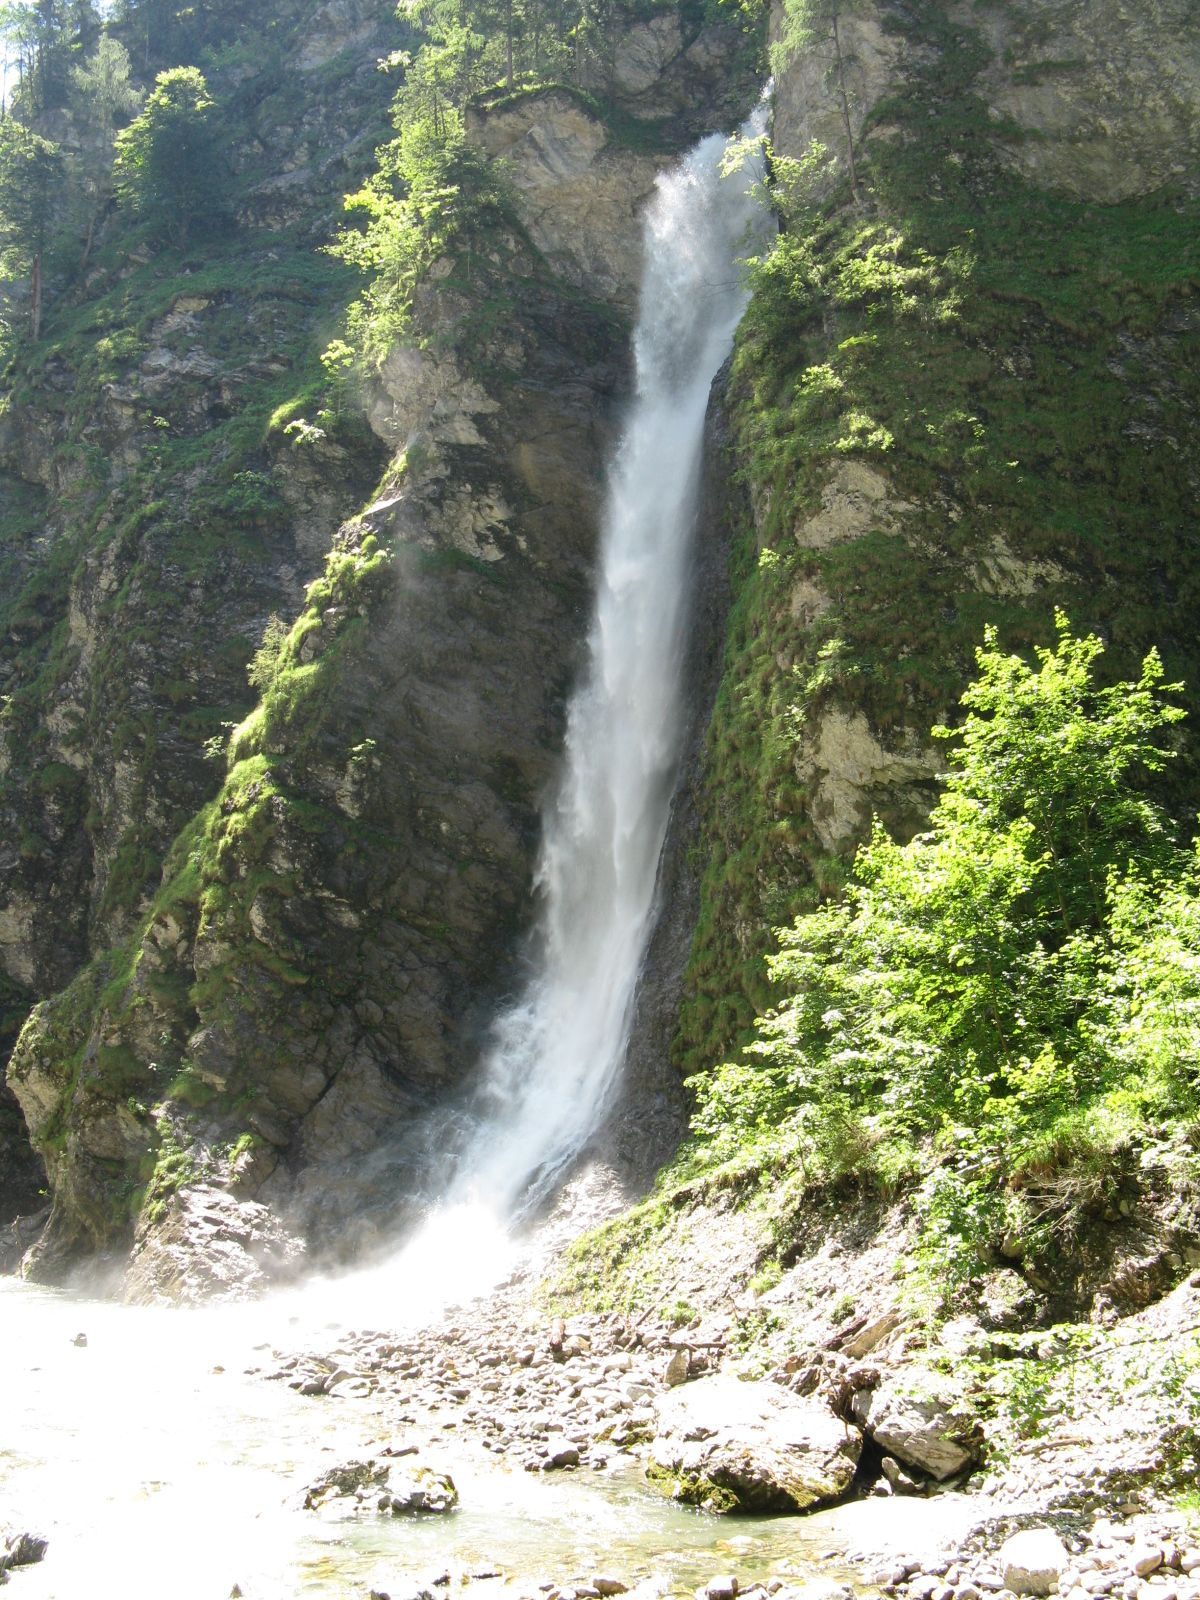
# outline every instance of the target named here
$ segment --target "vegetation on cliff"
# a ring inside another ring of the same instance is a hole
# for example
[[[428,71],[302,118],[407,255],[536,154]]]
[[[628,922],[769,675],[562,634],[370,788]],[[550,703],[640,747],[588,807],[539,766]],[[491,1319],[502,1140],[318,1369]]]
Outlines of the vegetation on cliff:
[[[1150,654],[1138,681],[1097,688],[1098,639],[1074,639],[1060,616],[1058,647],[1040,652],[1037,670],[998,650],[994,632],[978,656],[980,674],[962,698],[966,717],[955,733],[949,774],[926,831],[900,845],[879,825],[857,856],[845,897],[781,929],[770,975],[786,997],[759,1022],[747,1057],[698,1080],[693,1161],[702,1166],[751,1152],[796,1174],[802,1186],[853,1181],[887,1190],[928,1171],[922,1195],[924,1265],[949,1302],[1001,1239],[1018,1240],[1031,1257],[1071,1238],[1087,1216],[1112,1200],[1133,1151],[1200,1110],[1196,1077],[1200,1006],[1200,876],[1196,856],[1145,790],[1145,780],[1167,764],[1160,734],[1183,714],[1163,699],[1161,664]]]
[[[934,796],[926,728],[945,717],[966,682],[985,625],[997,625],[1007,646],[1027,651],[1050,640],[1055,605],[1107,638],[1109,671],[1125,673],[1157,642],[1170,675],[1200,685],[1194,628],[1197,574],[1191,547],[1194,490],[1190,468],[1200,416],[1192,295],[1199,266],[1196,199],[1183,189],[1105,205],[1038,188],[1013,171],[1007,149],[1026,136],[990,113],[979,80],[992,55],[982,33],[929,1],[878,11],[881,27],[910,63],[871,110],[858,146],[858,175],[868,204],[854,205],[826,150],[776,154],[780,239],[753,270],[753,298],[741,332],[731,386],[736,470],[749,502],[738,540],[726,670],[710,731],[702,819],[703,899],[675,1053],[689,1076],[730,1053],[773,997],[764,961],[773,928],[840,889],[847,857],[869,828],[873,810],[900,833],[918,828]],[[1166,804],[1184,814],[1195,786],[1195,748],[1189,737],[1169,778]]]
[[[469,132],[467,112],[515,111],[551,86],[619,149],[658,153],[679,144],[687,118],[636,104],[649,59],[699,24],[670,5],[421,4],[387,37],[393,78],[375,72],[373,42],[307,60],[301,0],[256,18],[127,0],[104,29],[89,7],[36,7],[0,149],[6,263],[10,486],[0,537],[0,621],[13,646],[3,681],[4,804],[22,902],[39,929],[8,1010],[59,991],[29,1022],[16,1070],[49,1061],[57,1092],[31,1114],[43,1154],[98,1240],[165,1206],[207,1138],[220,1182],[264,1172],[348,1058],[414,1100],[440,1086],[449,1008],[392,995],[497,982],[490,930],[517,923],[507,870],[525,857],[539,762],[526,751],[426,770],[446,720],[428,702],[376,705],[404,649],[415,680],[445,660],[421,625],[398,625],[397,584],[444,584],[445,629],[470,643],[540,595],[545,635],[578,612],[584,556],[520,545],[555,492],[534,448],[490,420],[548,347],[561,364],[609,361],[621,318],[589,291],[558,282],[526,227],[512,178]],[[1192,1111],[1190,1010],[1196,865],[1165,819],[1190,814],[1198,759],[1186,728],[1169,748],[1151,736],[1173,718],[1145,649],[1155,640],[1189,707],[1200,683],[1189,461],[1197,457],[1196,202],[1183,183],[1111,205],[1038,187],[1009,158],[1027,134],[989,104],[981,84],[996,55],[982,25],[933,0],[885,6],[796,1],[781,24],[776,66],[798,48],[826,59],[842,149],[775,149],[771,187],[781,235],[750,271],[752,294],[729,385],[734,472],[744,493],[726,663],[699,786],[701,905],[674,1054],[697,1099],[695,1139],[667,1186],[785,1175],[797,1202],[818,1181],[919,1194],[929,1272],[966,1273],[997,1237],[1035,1253],[1108,1197],[1133,1148]],[[400,343],[459,431],[443,455],[387,392],[383,373]],[[901,63],[863,121],[853,101],[848,19],[866,19]],[[1031,775],[1016,806],[996,785],[1028,755],[1017,707],[1078,766]],[[926,730],[951,714],[990,627],[946,789]],[[365,392],[400,446],[367,515],[330,531],[368,498],[382,460],[357,416]],[[298,555],[301,500],[317,483],[325,530]],[[90,1168],[73,1139],[104,1110],[110,1143]],[[391,538],[413,491],[439,532]],[[742,13],[748,48],[762,47],[763,8]],[[1056,606],[1084,631],[1051,644]],[[354,109],[352,137],[330,157],[325,145]],[[611,374],[586,397],[592,433]],[[478,786],[502,797],[499,811],[472,810]]]

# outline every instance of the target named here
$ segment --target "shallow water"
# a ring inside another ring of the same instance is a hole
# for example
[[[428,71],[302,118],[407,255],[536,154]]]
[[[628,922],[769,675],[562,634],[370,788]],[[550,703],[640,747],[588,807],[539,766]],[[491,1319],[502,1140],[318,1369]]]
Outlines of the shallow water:
[[[760,1576],[790,1562],[798,1572],[832,1569],[815,1559],[837,1533],[828,1517],[723,1520],[673,1505],[643,1487],[637,1470],[544,1476],[509,1470],[453,1439],[421,1450],[421,1460],[453,1472],[462,1508],[446,1518],[334,1517],[302,1511],[302,1488],[325,1469],[386,1442],[371,1403],[299,1396],[281,1384],[245,1376],[263,1326],[232,1313],[152,1310],[84,1300],[0,1279],[0,1367],[5,1388],[0,1436],[0,1522],[42,1533],[51,1541],[46,1561],[13,1574],[12,1600],[80,1600],[89,1595],[121,1595],[124,1600],[225,1600],[236,1582],[249,1600],[362,1595],[405,1572],[502,1570],[516,1578],[567,1578],[608,1570],[627,1580],[657,1575],[682,1591],[720,1570]],[[287,1322],[275,1333],[286,1344]]]

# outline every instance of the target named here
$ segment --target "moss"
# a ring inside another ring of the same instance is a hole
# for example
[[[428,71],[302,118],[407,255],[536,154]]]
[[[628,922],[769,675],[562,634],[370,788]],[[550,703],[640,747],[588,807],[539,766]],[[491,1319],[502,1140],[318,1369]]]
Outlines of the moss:
[[[731,1490],[716,1483],[702,1474],[670,1469],[651,1461],[646,1464],[645,1478],[657,1490],[675,1500],[710,1512],[724,1514],[739,1510],[739,1499]]]
[[[735,1052],[772,996],[761,964],[772,930],[839,888],[843,867],[818,838],[810,814],[819,774],[805,756],[826,710],[861,713],[883,745],[943,718],[964,684],[987,621],[1017,648],[1050,641],[1054,605],[1108,637],[1113,678],[1126,675],[1150,642],[1161,646],[1169,675],[1200,685],[1200,658],[1192,624],[1200,593],[1192,545],[1191,487],[1179,463],[1196,455],[1200,357],[1188,312],[1200,270],[1197,204],[1169,193],[1117,206],[1092,205],[1031,187],[1002,164],[996,141],[1009,138],[973,91],[986,51],[972,28],[951,23],[940,5],[923,0],[891,15],[924,64],[874,118],[901,131],[862,148],[872,207],[808,209],[754,273],[754,296],[739,337],[731,387],[736,463],[759,515],[739,530],[731,568],[735,599],[723,680],[708,738],[700,859],[705,863],[701,905],[675,1053],[682,1073],[698,1072]],[[865,464],[885,479],[893,504],[857,537],[819,549],[805,547],[802,531],[839,464]],[[924,797],[919,787],[864,795],[901,834],[918,826]],[[1175,803],[1190,810],[1197,767],[1191,745],[1173,772]]]

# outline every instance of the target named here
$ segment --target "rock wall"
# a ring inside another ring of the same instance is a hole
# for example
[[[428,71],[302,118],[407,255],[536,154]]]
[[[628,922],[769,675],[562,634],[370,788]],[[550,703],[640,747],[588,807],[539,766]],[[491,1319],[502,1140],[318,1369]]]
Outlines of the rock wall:
[[[952,76],[960,65],[946,56],[970,54],[974,68],[972,89],[985,111],[995,149],[1030,182],[1104,204],[1122,201],[1173,185],[1195,190],[1200,153],[1197,108],[1200,103],[1200,50],[1191,0],[1025,0],[1021,3],[923,4],[911,9],[917,29],[902,26],[903,11],[890,0],[872,0],[849,9],[839,25],[849,117],[855,139],[867,143],[912,137],[891,115],[894,97],[926,68],[938,64]],[[780,66],[775,89],[774,139],[780,154],[800,157],[814,140],[828,149],[838,170],[845,168],[843,113],[831,41],[822,38]],[[784,32],[782,11],[776,5],[771,28],[777,42]]]
[[[682,1072],[700,1071],[733,1053],[772,996],[763,963],[774,929],[840,886],[848,857],[876,814],[901,835],[920,827],[943,755],[927,731],[952,711],[988,622],[1013,649],[1049,642],[1054,606],[1106,636],[1115,673],[1157,644],[1196,704],[1200,662],[1188,617],[1199,579],[1191,545],[1200,405],[1194,378],[1200,39],[1194,8],[1178,3],[910,4],[868,0],[788,57],[782,9],[775,9],[775,172],[784,239],[762,271],[735,361],[730,409],[739,473],[749,487],[753,518],[736,551],[730,649],[708,743],[700,814],[705,876],[675,1055]],[[1174,771],[1171,801],[1181,819],[1195,810],[1197,764],[1191,740]],[[851,121],[859,195],[850,195],[844,110]]]
[[[557,89],[485,107],[471,125],[481,150],[507,159],[514,210],[463,256],[436,263],[414,306],[412,336],[385,358],[364,410],[389,462],[364,510],[340,523],[323,567],[314,573],[336,501],[317,492],[347,440],[302,429],[300,449],[278,458],[272,482],[312,563],[298,618],[262,674],[263,700],[233,732],[223,786],[181,826],[158,883],[107,933],[132,931],[32,1014],[9,1073],[49,1172],[55,1207],[28,1270],[52,1276],[76,1256],[135,1238],[128,1290],[137,1297],[191,1297],[204,1282],[231,1293],[295,1266],[305,1249],[353,1251],[394,1225],[430,1181],[436,1135],[471,1077],[479,1032],[514,974],[529,902],[539,803],[560,746],[563,709],[587,618],[602,475],[625,382],[629,323],[639,266],[639,206],[690,126],[680,111],[658,116],[647,143],[620,138],[592,107]],[[700,60],[706,83],[729,39],[722,29],[707,41],[673,36],[665,55],[677,96],[681,62]],[[168,314],[192,323],[188,373],[205,364],[194,337],[202,310],[195,295]],[[293,189],[274,181],[253,188],[271,213]],[[227,591],[245,596],[246,571],[232,571]],[[184,377],[164,343],[163,374]],[[731,72],[724,95],[752,92]],[[215,615],[214,634],[225,637],[234,619]]]

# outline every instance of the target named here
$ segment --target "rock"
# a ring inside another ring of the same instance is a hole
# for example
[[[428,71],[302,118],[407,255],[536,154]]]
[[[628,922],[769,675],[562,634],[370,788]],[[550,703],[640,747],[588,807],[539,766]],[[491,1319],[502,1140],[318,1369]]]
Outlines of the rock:
[[[254,1296],[270,1282],[287,1281],[301,1269],[305,1245],[289,1233],[266,1206],[231,1194],[207,1184],[198,1184],[171,1195],[163,1215],[138,1230],[124,1286],[126,1300],[144,1304],[197,1304],[206,1300],[235,1300]]]
[[[898,1312],[888,1311],[881,1316],[867,1321],[865,1325],[844,1341],[841,1347],[842,1353],[853,1360],[858,1360],[872,1351],[902,1324]]]
[[[5,1566],[16,1567],[38,1564],[44,1559],[48,1548],[48,1539],[23,1531],[8,1536],[5,1542]]]
[[[1145,1545],[1137,1545],[1131,1553],[1131,1560],[1134,1571],[1141,1577],[1147,1577],[1164,1565],[1164,1553],[1160,1547]]]
[[[332,1468],[311,1484],[304,1492],[304,1509],[315,1509],[335,1498],[354,1496],[370,1490],[382,1488],[388,1477],[388,1467],[373,1460],[360,1461],[352,1460]]]
[[[1047,1596],[1056,1588],[1061,1575],[1069,1565],[1070,1557],[1061,1539],[1049,1528],[1037,1528],[1023,1531],[1010,1537],[1000,1549],[998,1557],[1006,1588],[1016,1595]]]
[[[392,1467],[387,1474],[386,1485],[387,1509],[396,1514],[410,1513],[441,1514],[454,1510],[458,1503],[458,1491],[450,1476],[422,1466]],[[385,1509],[381,1501],[380,1509]]]
[[[591,1587],[595,1589],[598,1595],[606,1597],[624,1593],[628,1591],[629,1585],[620,1579],[604,1574],[593,1574],[590,1580]]]
[[[703,1592],[707,1600],[735,1600],[739,1590],[739,1585],[737,1577],[733,1575],[719,1575],[708,1579]]]
[[[687,1380],[690,1368],[690,1359],[689,1352],[685,1349],[679,1349],[674,1352],[667,1363],[663,1373],[663,1380],[668,1387],[673,1387]]]
[[[906,1367],[901,1375],[890,1377],[873,1390],[857,1390],[851,1402],[854,1417],[885,1452],[941,1481],[978,1461],[984,1436],[978,1419],[962,1400],[951,1381],[922,1368]]]
[[[895,1493],[902,1494],[918,1495],[926,1493],[924,1487],[903,1470],[894,1458],[885,1456],[881,1462],[881,1472]]]
[[[658,1400],[647,1474],[679,1499],[715,1510],[801,1510],[839,1498],[850,1486],[861,1449],[861,1437],[819,1402],[795,1396],[775,1384],[714,1376],[673,1389]]]

